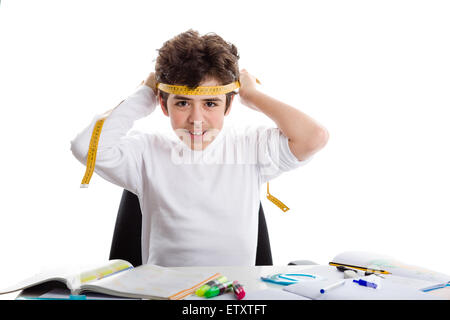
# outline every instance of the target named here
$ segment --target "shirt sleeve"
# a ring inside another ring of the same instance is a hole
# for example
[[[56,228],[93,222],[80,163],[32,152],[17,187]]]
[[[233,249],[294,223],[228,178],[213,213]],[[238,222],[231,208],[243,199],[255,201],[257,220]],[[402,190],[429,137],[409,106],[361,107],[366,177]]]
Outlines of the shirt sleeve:
[[[142,155],[146,148],[145,140],[143,135],[127,135],[135,121],[148,115],[153,112],[156,107],[156,98],[151,88],[145,85],[141,85],[135,92],[124,100],[115,108],[111,112],[104,122],[99,139],[95,167],[95,172],[105,179],[138,195],[141,185]],[[89,125],[71,141],[71,150],[73,154],[82,164],[86,165],[90,141],[94,126],[98,120],[102,118],[102,115],[97,115]]]
[[[256,130],[257,152],[257,164],[260,176],[260,183],[262,184],[277,177],[283,173],[297,168],[310,162],[313,156],[301,161],[297,159],[295,155],[290,151],[288,138],[284,135],[279,128],[258,127]]]

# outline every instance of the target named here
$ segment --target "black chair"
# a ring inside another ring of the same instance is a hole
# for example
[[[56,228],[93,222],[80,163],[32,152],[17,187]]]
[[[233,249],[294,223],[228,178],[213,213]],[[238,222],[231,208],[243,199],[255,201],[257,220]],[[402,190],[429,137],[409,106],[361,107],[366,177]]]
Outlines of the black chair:
[[[126,190],[124,190],[120,204],[117,217],[112,241],[109,259],[122,259],[128,261],[134,266],[138,266],[142,264],[141,245],[141,229],[142,223],[141,212],[138,197],[134,194]],[[263,209],[260,202],[259,215],[258,234],[257,251],[255,265],[259,266],[264,265],[273,265],[269,237]]]

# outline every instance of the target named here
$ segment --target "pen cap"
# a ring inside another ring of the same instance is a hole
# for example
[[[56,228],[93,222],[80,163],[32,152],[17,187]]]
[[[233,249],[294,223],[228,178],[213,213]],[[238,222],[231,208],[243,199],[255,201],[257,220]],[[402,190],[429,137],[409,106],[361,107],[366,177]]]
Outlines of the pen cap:
[[[212,287],[204,293],[204,296],[207,298],[215,297],[216,296],[220,293],[220,289],[216,286]]]
[[[245,292],[242,285],[237,281],[233,281],[233,283],[232,285],[234,293],[237,299],[240,300],[244,298],[245,296]]]
[[[344,273],[344,279],[354,278],[358,276],[357,272],[354,270],[345,270]]]
[[[375,289],[379,286],[376,283],[370,282],[366,280],[362,279],[358,279],[360,280],[353,280],[353,282],[359,284],[361,286],[369,287]]]
[[[212,287],[218,285],[227,281],[227,278],[224,276],[220,276],[219,278],[212,280],[208,282],[204,285],[200,287],[200,288],[195,291],[196,295],[200,297],[205,295],[204,294]]]
[[[200,297],[204,296],[207,291],[211,288],[209,285],[206,284],[200,287],[200,288],[195,291],[196,295]]]
[[[207,291],[205,292],[204,296],[207,298],[213,297],[224,293],[232,290],[232,283],[230,280],[229,282],[221,283],[217,285],[212,287]]]

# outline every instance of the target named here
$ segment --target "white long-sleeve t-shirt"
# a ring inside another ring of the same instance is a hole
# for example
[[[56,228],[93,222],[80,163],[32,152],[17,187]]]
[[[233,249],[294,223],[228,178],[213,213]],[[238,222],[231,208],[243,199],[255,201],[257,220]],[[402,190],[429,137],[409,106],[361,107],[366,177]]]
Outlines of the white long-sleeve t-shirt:
[[[156,98],[150,87],[142,85],[110,113],[104,123],[99,141],[95,167],[95,172],[105,179],[138,195],[142,216],[142,262],[164,266],[255,266],[260,198],[260,186],[271,179],[310,161],[299,161],[290,151],[287,139],[278,128],[259,127],[237,128],[225,126],[204,151],[193,151],[175,135],[157,133],[128,133],[135,121],[148,115],[156,108]],[[93,127],[100,116],[96,116],[90,125],[77,135],[71,143],[71,150],[79,161],[85,165]]]

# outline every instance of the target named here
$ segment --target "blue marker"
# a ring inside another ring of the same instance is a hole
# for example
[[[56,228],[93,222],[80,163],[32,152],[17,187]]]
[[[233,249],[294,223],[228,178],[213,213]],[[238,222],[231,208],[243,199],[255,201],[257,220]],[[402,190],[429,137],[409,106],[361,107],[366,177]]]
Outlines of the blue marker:
[[[353,282],[359,284],[361,286],[370,287],[375,289],[377,288],[377,284],[372,282],[371,282],[361,279],[357,280],[353,280]]]
[[[450,281],[446,283],[442,283],[438,284],[428,287],[421,289],[421,291],[426,292],[432,291],[434,290],[441,289],[446,287],[450,287]]]

